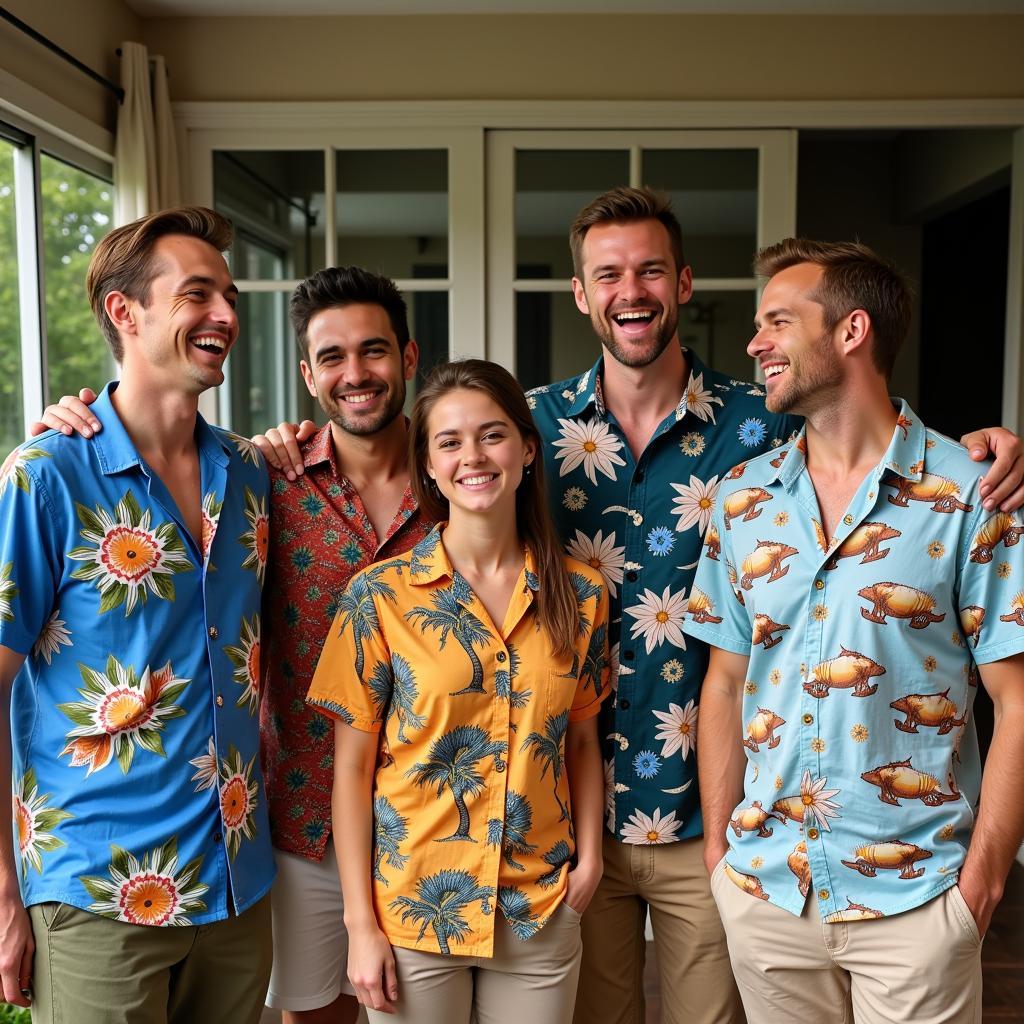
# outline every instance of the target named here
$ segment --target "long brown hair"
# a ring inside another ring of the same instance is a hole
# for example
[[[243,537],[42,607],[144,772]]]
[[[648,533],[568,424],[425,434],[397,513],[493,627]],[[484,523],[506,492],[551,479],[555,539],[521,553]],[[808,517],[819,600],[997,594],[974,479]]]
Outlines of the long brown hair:
[[[418,393],[411,417],[409,436],[409,461],[412,484],[422,514],[435,521],[447,520],[449,513],[449,502],[438,490],[425,470],[428,454],[428,419],[436,403],[452,390],[463,389],[483,392],[500,406],[524,439],[533,441],[538,452],[516,492],[516,516],[519,535],[533,553],[539,578],[538,617],[557,655],[571,653],[578,635],[579,612],[574,590],[564,563],[562,547],[548,509],[543,467],[542,442],[520,385],[508,371],[495,363],[474,358],[438,365]]]

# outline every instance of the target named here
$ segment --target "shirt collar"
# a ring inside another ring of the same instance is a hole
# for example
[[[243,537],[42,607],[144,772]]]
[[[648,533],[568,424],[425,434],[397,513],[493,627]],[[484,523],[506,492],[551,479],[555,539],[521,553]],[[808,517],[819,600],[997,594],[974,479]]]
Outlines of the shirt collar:
[[[592,404],[601,418],[606,418],[606,409],[603,397],[603,372],[604,358],[603,353],[591,368],[577,380],[575,391],[564,395],[567,399],[574,394],[568,413],[575,418],[579,416]],[[690,374],[688,380],[683,383],[683,391],[675,412],[676,422],[680,421],[687,414],[690,382],[700,379],[709,371],[693,351],[681,346],[690,366]]]
[[[333,436],[330,422],[317,431],[306,443],[303,447],[302,454],[304,468],[308,469],[326,462],[331,463],[337,474],[337,467],[335,463],[335,454],[333,442]]]
[[[919,481],[922,477],[927,439],[927,431],[920,419],[903,399],[892,399],[892,405],[898,412],[898,418],[889,446],[876,468],[875,473],[879,478],[886,469],[911,482]],[[772,470],[766,481],[770,485],[780,481],[788,490],[806,466],[806,422],[796,438],[781,447],[770,463]]]
[[[114,407],[111,397],[118,385],[118,381],[112,381],[103,389],[90,409],[102,425],[103,430],[94,435],[92,443],[103,474],[109,476],[138,466],[149,472]],[[200,453],[208,457],[221,466],[226,466],[230,459],[230,449],[197,412],[194,436]]]
[[[442,540],[442,533],[447,523],[439,523],[419,542],[412,549],[410,567],[410,582],[414,585],[430,585],[444,579],[455,579],[455,572],[451,564]],[[535,558],[531,548],[525,547],[525,578],[527,587],[534,593],[539,592],[540,584]]]

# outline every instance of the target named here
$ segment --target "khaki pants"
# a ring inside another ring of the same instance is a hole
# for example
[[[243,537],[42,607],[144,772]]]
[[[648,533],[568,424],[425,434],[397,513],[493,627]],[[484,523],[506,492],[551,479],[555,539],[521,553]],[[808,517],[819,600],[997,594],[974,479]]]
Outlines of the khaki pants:
[[[955,884],[923,906],[892,917],[838,924],[823,924],[813,893],[800,918],[745,893],[729,880],[719,865],[712,878],[712,886],[727,931],[730,954],[749,1024],[776,1024],[780,1021],[809,1021],[824,1024],[981,1024],[981,941],[971,913]]]
[[[42,903],[29,908],[36,947],[32,981],[32,1024],[256,1024],[260,1019],[271,966],[270,895],[239,916],[207,925],[160,928],[133,925],[105,918],[62,903]]]
[[[699,838],[665,845],[627,845],[604,832],[604,876],[583,920],[584,949],[575,1024],[643,1024],[645,1018],[643,979],[646,945],[644,932],[646,913],[650,910],[658,966],[662,1024],[737,1024],[744,1019],[729,961],[725,937],[703,863],[703,840]]]
[[[518,940],[496,910],[494,958],[452,956],[394,947],[399,995],[394,1015],[366,1009],[370,1024],[467,1024],[472,1018],[476,1024],[570,1024],[576,993],[581,949],[580,916],[563,902],[542,929],[527,941]]]

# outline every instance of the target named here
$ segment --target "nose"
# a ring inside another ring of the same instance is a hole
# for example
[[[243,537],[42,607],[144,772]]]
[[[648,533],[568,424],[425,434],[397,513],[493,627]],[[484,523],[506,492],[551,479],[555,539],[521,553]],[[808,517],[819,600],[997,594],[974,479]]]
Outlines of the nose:
[[[344,381],[351,386],[355,386],[365,383],[367,375],[362,357],[357,354],[351,354],[345,359],[342,371],[342,376]]]
[[[746,348],[748,355],[756,359],[762,353],[770,348],[770,344],[764,336],[764,330],[758,329]]]
[[[475,442],[470,441],[466,443],[463,449],[462,458],[463,462],[468,465],[476,464],[480,462],[485,454],[482,448]]]
[[[633,302],[645,296],[646,294],[646,287],[644,279],[639,275],[633,272],[627,272],[620,278],[620,293],[622,298],[627,301]]]
[[[210,315],[211,320],[216,324],[224,327],[233,335],[238,331],[238,315],[236,310],[225,296],[219,296],[212,305]]]

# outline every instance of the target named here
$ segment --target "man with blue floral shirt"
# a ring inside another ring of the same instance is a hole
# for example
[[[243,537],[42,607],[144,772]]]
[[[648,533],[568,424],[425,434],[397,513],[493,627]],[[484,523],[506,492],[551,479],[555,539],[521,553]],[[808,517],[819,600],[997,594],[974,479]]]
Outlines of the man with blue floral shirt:
[[[252,443],[208,426],[198,414],[199,394],[223,381],[223,363],[237,337],[236,290],[221,252],[231,244],[231,224],[211,210],[188,208],[160,213],[115,230],[99,244],[90,265],[88,286],[95,315],[123,372],[90,409],[104,429],[92,441],[50,433],[13,452],[0,475],[0,683],[10,718],[0,731],[0,776],[13,775],[16,837],[0,835],[0,981],[6,1001],[33,1006],[34,1021],[133,1022],[259,1020],[270,966],[270,888],[274,872],[258,757],[260,601],[267,549],[267,476]]]
[[[828,244],[789,239],[760,253],[756,270],[768,279],[749,351],[765,370],[768,409],[805,415],[805,429],[779,452],[747,462],[742,476],[723,488],[712,523],[721,543],[705,551],[690,596],[686,632],[714,646],[703,690],[699,749],[707,859],[748,1021],[757,1024],[786,1017],[833,1022],[947,1024],[982,1021],[980,945],[1024,832],[1024,808],[1017,793],[1024,768],[1024,550],[1019,517],[984,507],[975,465],[961,446],[926,428],[905,402],[889,400],[887,382],[910,320],[910,294],[898,271],[860,244]],[[983,780],[971,711],[979,677],[995,704],[996,726]]]
[[[680,346],[677,330],[679,308],[692,294],[692,273],[684,258],[681,228],[667,202],[648,189],[619,188],[598,197],[580,212],[571,228],[575,301],[602,343],[602,357],[584,375],[531,392],[530,402],[543,437],[552,509],[568,551],[602,571],[611,596],[610,639],[617,678],[616,700],[605,703],[599,723],[606,750],[607,828],[604,845],[605,875],[583,921],[584,953],[575,1020],[580,1024],[641,1024],[645,1018],[643,983],[646,915],[650,911],[658,962],[663,1021],[667,1024],[720,1024],[743,1019],[722,930],[704,866],[695,741],[701,684],[708,663],[707,645],[682,637],[683,616],[700,550],[717,551],[721,541],[710,519],[723,490],[742,474],[742,461],[773,450],[801,426],[797,418],[766,411],[763,388],[717,374]],[[1019,447],[1009,437],[1009,454],[984,481],[986,500],[1020,499]],[[751,492],[741,513],[753,519],[760,509],[760,496]],[[987,436],[972,435],[972,457],[982,458]]]

